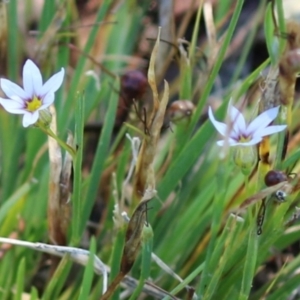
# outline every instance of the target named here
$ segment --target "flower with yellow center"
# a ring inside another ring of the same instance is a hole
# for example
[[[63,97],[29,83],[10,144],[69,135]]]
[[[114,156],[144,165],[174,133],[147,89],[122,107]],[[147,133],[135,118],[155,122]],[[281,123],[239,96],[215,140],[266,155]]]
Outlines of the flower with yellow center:
[[[218,145],[222,147],[227,139],[229,146],[243,146],[241,147],[251,146],[255,145],[262,141],[263,137],[282,131],[288,126],[284,125],[271,125],[277,116],[279,112],[279,106],[270,109],[265,111],[254,119],[250,124],[247,124],[241,112],[229,103],[228,109],[228,113],[230,121],[230,124],[221,123],[214,118],[211,107],[209,107],[208,114],[210,120],[214,126],[217,130],[225,139],[217,142],[217,146]]]
[[[24,89],[7,79],[0,79],[1,88],[8,98],[0,98],[0,103],[4,108],[7,111],[13,114],[23,114],[23,126],[26,127],[36,123],[39,118],[39,112],[46,109],[48,107],[55,101],[54,93],[59,89],[62,84],[64,76],[64,70],[62,67],[61,71],[55,74],[43,84],[42,77],[39,69],[31,60],[27,60],[23,68],[23,81]]]

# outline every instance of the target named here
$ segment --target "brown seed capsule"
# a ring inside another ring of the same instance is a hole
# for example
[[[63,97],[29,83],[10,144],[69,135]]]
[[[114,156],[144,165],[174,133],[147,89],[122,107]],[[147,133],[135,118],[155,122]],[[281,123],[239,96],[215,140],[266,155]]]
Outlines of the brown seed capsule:
[[[145,92],[147,85],[147,79],[143,72],[142,72],[138,70],[132,70],[124,74],[121,78],[121,96],[125,101],[127,103],[131,103],[133,99],[138,100],[142,97]]]
[[[125,121],[126,121],[129,111],[134,100],[138,101],[141,100],[146,90],[148,84],[147,79],[143,72],[137,70],[133,70],[125,73],[121,78],[121,86],[119,102],[115,124],[117,128]]]
[[[276,170],[270,170],[265,176],[264,180],[266,185],[270,187],[271,186],[273,186],[279,183],[284,181],[288,181],[288,177],[284,172]]]
[[[168,114],[171,122],[175,122],[179,121],[183,119],[189,118],[192,114],[195,108],[194,104],[191,101],[187,100],[176,100],[178,101],[174,101],[169,107],[168,110]]]

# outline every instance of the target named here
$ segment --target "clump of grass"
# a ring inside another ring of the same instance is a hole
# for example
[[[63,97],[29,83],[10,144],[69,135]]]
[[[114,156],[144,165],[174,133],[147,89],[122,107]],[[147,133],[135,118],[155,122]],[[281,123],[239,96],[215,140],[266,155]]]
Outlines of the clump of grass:
[[[85,299],[296,299],[298,286],[296,242],[299,238],[297,196],[299,187],[298,164],[299,158],[297,124],[298,103],[294,91],[299,65],[298,22],[285,23],[282,1],[261,2],[249,21],[243,22],[241,11],[247,8],[242,0],[233,3],[221,1],[214,6],[205,0],[183,12],[179,25],[174,12],[163,13],[165,6],[172,9],[172,1],[157,1],[158,21],[151,17],[154,8],[136,1],[104,1],[93,10],[93,19],[89,19],[88,8],[69,1],[45,1],[36,20],[25,19],[26,29],[21,33],[17,16],[31,10],[34,1],[27,1],[22,8],[16,0],[0,1],[0,42],[1,76],[19,84],[22,78],[20,71],[26,58],[34,60],[46,78],[63,67],[66,71],[63,87],[56,93],[54,105],[50,108],[51,124],[23,128],[19,117],[0,109],[0,294],[3,299]],[[218,120],[226,119],[226,111],[230,97],[249,118],[268,109],[268,105],[281,107],[277,123],[288,124],[288,131],[265,139],[253,149],[258,152],[249,172],[244,175],[236,164],[230,147],[219,148],[216,144],[216,131],[207,117],[207,107],[212,106]],[[264,28],[265,42],[269,57],[245,76],[259,28]],[[277,169],[284,178],[275,184],[263,181],[269,169]],[[234,54],[236,58],[233,72],[227,72],[224,81],[223,72]],[[29,34],[30,21],[38,24],[35,36]],[[139,70],[138,75],[126,77],[132,70]],[[262,72],[269,67],[268,76],[263,79]],[[77,26],[83,20],[91,26]],[[191,36],[190,40],[183,39],[186,31]],[[279,198],[278,190],[284,202],[278,203]]]

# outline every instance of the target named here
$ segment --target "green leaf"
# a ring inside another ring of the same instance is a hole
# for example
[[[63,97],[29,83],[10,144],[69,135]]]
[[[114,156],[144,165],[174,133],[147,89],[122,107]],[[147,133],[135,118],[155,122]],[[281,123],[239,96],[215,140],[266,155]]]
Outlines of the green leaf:
[[[83,149],[84,145],[83,142],[84,120],[84,106],[85,98],[83,94],[78,96],[77,100],[76,111],[75,141],[77,149],[74,163],[74,188],[72,200],[73,206],[72,231],[72,242],[76,245],[80,241],[81,235],[81,231],[82,217],[81,213],[84,206],[84,203],[82,195],[82,163]]]
[[[14,300],[22,300],[23,296],[24,289],[25,271],[26,266],[24,257],[20,262],[17,273],[16,291],[16,292],[14,296]]]
[[[94,276],[94,270],[93,266],[94,262],[94,256],[96,252],[96,242],[94,238],[92,237],[89,250],[90,250],[90,254],[87,266],[85,268],[84,274],[80,290],[80,292],[78,300],[85,300],[89,298],[90,290],[91,292],[92,283]]]
[[[90,214],[97,194],[99,183],[99,179],[104,169],[105,163],[109,150],[114,123],[118,104],[117,95],[111,92],[111,97],[109,101],[108,109],[105,115],[105,118],[97,148],[91,172],[90,180],[88,185],[85,204],[81,213],[81,222],[80,233],[82,233]]]

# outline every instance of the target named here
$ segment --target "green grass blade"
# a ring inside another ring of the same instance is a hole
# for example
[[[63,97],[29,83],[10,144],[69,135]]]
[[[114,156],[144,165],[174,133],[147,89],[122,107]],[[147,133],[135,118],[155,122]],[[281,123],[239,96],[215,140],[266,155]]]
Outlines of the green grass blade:
[[[94,271],[93,267],[94,261],[94,256],[96,252],[96,242],[94,238],[91,239],[90,248],[90,254],[89,258],[88,263],[85,268],[84,274],[79,295],[78,300],[84,300],[88,299],[91,289],[94,275]]]
[[[19,265],[17,273],[16,291],[15,295],[14,296],[14,300],[22,300],[23,296],[24,285],[25,277],[25,266],[26,268],[25,258],[22,258]]]
[[[109,279],[111,283],[113,280],[118,274],[120,270],[120,265],[123,252],[124,243],[125,235],[125,228],[119,228],[114,241],[111,257],[111,264],[110,262],[111,268],[110,277]],[[116,290],[112,297],[112,300],[118,300],[120,297],[120,291],[121,290],[117,289]]]
[[[243,274],[242,285],[239,297],[240,300],[248,299],[252,286],[253,278],[255,274],[256,260],[258,252],[258,237],[254,229],[254,234],[251,230],[249,233],[248,244],[247,251],[245,259],[245,263],[243,271]]]
[[[278,62],[278,57],[279,53],[278,44],[278,39],[274,36],[275,28],[273,21],[272,14],[272,7],[271,3],[268,3],[265,15],[264,24],[264,31],[266,39],[266,43],[269,55],[270,55],[271,63],[274,67]]]
[[[146,280],[150,277],[151,263],[151,257],[153,245],[153,232],[151,227],[150,224],[148,226],[146,225],[143,230],[142,239],[142,253],[141,272],[138,285],[129,299],[132,300],[138,299],[138,298],[141,293],[143,289],[145,280]]]
[[[72,231],[72,243],[76,245],[80,240],[81,235],[80,228],[82,222],[81,218],[83,217],[81,215],[84,202],[82,196],[82,164],[83,146],[84,118],[84,106],[85,98],[83,94],[77,97],[76,116],[75,141],[77,149],[74,164],[74,188],[72,201],[73,205]]]
[[[86,200],[81,216],[82,219],[80,231],[82,233],[84,229],[86,221],[88,220],[94,201],[96,197],[99,183],[99,179],[104,168],[105,161],[109,152],[109,148],[114,124],[118,101],[117,99],[118,95],[112,92],[109,102],[108,110],[105,115],[105,118],[96,152],[92,168],[91,175],[88,188],[87,189]]]

